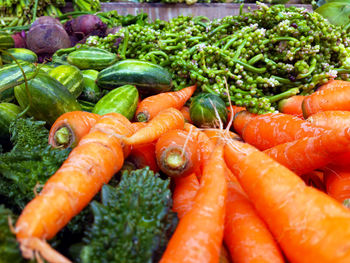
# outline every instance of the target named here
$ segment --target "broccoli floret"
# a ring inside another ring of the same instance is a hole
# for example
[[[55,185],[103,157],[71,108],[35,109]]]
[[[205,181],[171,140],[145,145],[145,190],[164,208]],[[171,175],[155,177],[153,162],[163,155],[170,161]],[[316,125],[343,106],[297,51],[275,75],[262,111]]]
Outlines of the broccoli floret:
[[[40,192],[40,187],[36,187],[44,184],[52,174],[53,175],[67,157],[71,149],[58,150],[52,148],[48,143],[48,131],[44,126],[45,123],[41,121],[35,121],[31,118],[26,119],[21,118],[14,121],[10,126],[11,140],[15,146],[10,152],[0,153],[0,194],[6,198],[6,202],[16,211],[20,211],[30,200],[34,198],[34,189]]]
[[[101,203],[94,201],[90,204],[94,215],[94,221],[91,227],[87,230],[83,241],[86,245],[82,249],[80,256],[83,263],[91,263],[96,262],[103,263],[126,262],[130,263],[137,262],[143,263],[152,262],[158,262],[166,247],[167,243],[177,224],[177,214],[171,211],[172,200],[169,185],[169,180],[162,180],[148,168],[123,173],[120,183],[116,188],[109,185],[104,185],[101,194]]]
[[[15,217],[12,213],[12,211],[6,208],[2,205],[0,205],[0,263],[21,263],[26,262],[22,257],[19,248],[15,235],[10,231],[8,219],[10,217],[15,223]]]

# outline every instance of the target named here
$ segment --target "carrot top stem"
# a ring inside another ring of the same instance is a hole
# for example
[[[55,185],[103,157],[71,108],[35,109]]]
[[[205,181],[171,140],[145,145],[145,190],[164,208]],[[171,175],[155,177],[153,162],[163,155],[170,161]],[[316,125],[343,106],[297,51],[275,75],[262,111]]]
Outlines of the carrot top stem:
[[[149,119],[149,115],[143,112],[141,112],[137,114],[136,118],[138,122],[147,122]]]
[[[54,137],[55,141],[56,144],[60,146],[68,145],[70,142],[72,137],[72,133],[70,129],[68,127],[64,126],[64,127],[59,128],[56,132]]]
[[[163,153],[165,157],[164,159],[165,161],[164,165],[168,167],[169,168],[178,170],[179,169],[183,169],[187,164],[187,160],[185,157],[185,155],[181,149],[176,147],[172,147],[168,149]]]

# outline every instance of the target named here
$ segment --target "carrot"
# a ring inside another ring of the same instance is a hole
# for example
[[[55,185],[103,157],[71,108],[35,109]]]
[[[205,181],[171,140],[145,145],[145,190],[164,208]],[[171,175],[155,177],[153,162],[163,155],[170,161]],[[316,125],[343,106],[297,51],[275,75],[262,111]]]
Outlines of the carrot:
[[[324,84],[317,89],[317,91],[329,89],[337,89],[341,88],[345,86],[350,86],[350,82],[348,81],[339,80],[335,80],[333,79]]]
[[[40,242],[44,239],[50,239],[87,205],[101,188],[103,184],[107,183],[116,172],[122,167],[124,160],[124,156],[120,137],[131,134],[131,125],[127,118],[117,113],[111,113],[102,116],[92,128],[89,133],[82,138],[77,146],[72,151],[67,159],[51,178],[47,181],[39,195],[29,202],[22,212],[16,224],[16,236],[21,246],[23,256],[29,258],[37,249],[44,257],[47,253],[41,249]],[[45,258],[50,262],[68,262],[58,260],[54,255],[50,258]]]
[[[214,142],[203,132],[192,124],[186,123],[184,126],[184,130],[193,134],[193,137],[197,138],[197,142],[200,156],[200,171],[204,172],[203,171],[205,163],[207,162],[215,146]],[[201,173],[198,174],[199,180],[201,176]]]
[[[152,119],[160,112],[168,108],[175,108],[179,110],[183,107],[186,102],[192,95],[196,89],[196,85],[173,92],[168,92],[162,93],[148,97],[141,101],[136,111],[136,119],[140,122],[146,122]]]
[[[195,173],[191,174],[191,175],[184,177],[175,178],[175,187],[173,195],[173,211],[177,212],[178,218],[181,219],[187,212],[191,210],[193,203],[193,201],[200,187],[199,182]]]
[[[179,110],[173,108],[169,108],[162,111],[155,117],[143,128],[142,128],[129,137],[125,137],[123,140],[125,144],[132,145],[145,144],[156,140],[163,134],[170,130],[175,129],[183,129],[185,121],[183,116]]]
[[[280,249],[266,225],[259,216],[256,210],[243,191],[237,180],[228,183],[228,196],[226,202],[226,211],[224,235],[224,241],[230,252],[232,261],[236,263],[264,262],[268,263],[279,262],[284,262]]]
[[[322,111],[324,112],[319,112],[314,114],[307,118],[307,122],[308,121],[314,125],[326,129],[342,129],[345,127],[350,127],[350,111]],[[350,152],[349,152],[337,156],[331,163],[332,163],[338,166],[346,166],[350,165]],[[350,81],[349,84],[350,86]]]
[[[253,118],[258,115],[249,112],[245,110],[243,110],[234,115],[233,122],[233,127],[234,131],[240,135],[242,135],[242,132],[246,124]]]
[[[82,137],[88,133],[91,128],[97,121],[100,117],[100,115],[83,111],[75,111],[62,114],[54,123],[51,128],[49,134],[49,143],[55,148],[62,148],[75,147],[79,142]]]
[[[331,160],[339,154],[350,151],[350,127],[340,130],[328,130],[319,136],[311,137],[305,137],[300,139],[275,146],[264,151],[269,156],[294,172],[299,175],[310,172],[316,169],[321,168],[331,162]]]
[[[323,192],[326,192],[326,190],[324,182],[324,174],[322,171],[318,171],[317,170],[301,175],[301,179],[307,184],[305,185],[311,186]]]
[[[311,187],[306,186],[302,179],[286,168],[249,144],[234,140],[230,140],[225,147],[224,156],[228,166],[236,176],[245,192],[281,247],[290,262],[316,262],[329,263],[333,262],[342,263],[350,262],[350,212],[335,200],[323,193]]]
[[[223,144],[218,144],[215,148],[208,162],[206,163],[202,177],[200,188],[194,200],[193,206],[191,210],[183,216],[170,240],[162,257],[159,263],[177,262],[199,262],[203,263],[208,262],[219,262],[220,250],[223,238],[225,207],[225,201],[227,193],[227,189],[225,175],[225,165],[223,157]]]
[[[157,163],[161,171],[162,171],[167,175],[171,177],[183,177],[189,175],[199,169],[199,160],[200,156],[198,150],[196,137],[192,133],[183,130],[175,129],[176,130],[171,130],[165,133],[160,137],[156,143],[155,150]]]
[[[341,110],[350,111],[350,85],[340,86],[342,85],[334,87],[330,87],[326,89],[322,89],[315,92],[305,97],[302,104],[303,115],[305,119],[314,114],[321,111],[337,110]]]
[[[185,106],[183,106],[180,110],[180,111],[183,115],[186,122],[188,123],[192,123],[192,121],[190,115],[189,107]]]
[[[300,118],[303,118],[303,114],[301,105],[305,97],[306,96],[299,95],[295,95],[293,96],[283,100],[279,101],[278,106],[278,110],[283,113],[288,114],[290,114]]]
[[[240,139],[240,137],[236,134],[233,132],[226,130],[216,129],[212,128],[214,129],[207,129],[203,131],[215,144],[219,138],[230,137],[228,138],[235,139]]]
[[[159,170],[157,163],[155,152],[155,143],[154,142],[150,143],[141,145],[137,145],[133,146],[129,155],[127,159],[127,161],[131,162],[135,167],[137,169],[141,169],[147,166],[154,172],[158,172]]]
[[[247,124],[246,124],[241,132],[241,136],[245,141],[261,150],[264,150],[280,144],[296,140],[305,137],[317,136],[325,131],[323,128],[315,126],[308,122],[292,115],[280,113],[270,113],[259,115],[249,119]],[[239,114],[235,115],[238,117]]]
[[[350,127],[350,111],[321,111],[323,112],[318,112],[308,117],[307,120],[308,121],[314,125],[320,127],[327,129],[342,129],[345,127]]]
[[[131,124],[132,128],[134,133],[141,129],[142,128],[143,128],[148,124],[141,122],[134,122],[132,123]]]
[[[225,246],[224,245],[221,247],[220,254],[219,263],[231,263],[230,258],[230,256]]]
[[[350,166],[346,167],[328,166],[327,167],[324,171],[326,190],[329,195],[337,200],[341,203],[350,198]]]
[[[235,115],[239,112],[246,110],[246,109],[247,108],[234,105],[230,105],[232,106],[228,106],[226,107],[228,114],[228,120],[231,120],[229,119],[234,118]]]

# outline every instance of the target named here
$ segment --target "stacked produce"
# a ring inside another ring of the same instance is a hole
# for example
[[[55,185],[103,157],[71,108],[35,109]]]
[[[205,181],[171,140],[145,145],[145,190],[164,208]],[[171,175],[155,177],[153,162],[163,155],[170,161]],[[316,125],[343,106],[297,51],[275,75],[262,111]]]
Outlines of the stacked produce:
[[[238,106],[244,106],[254,113],[270,112],[275,110],[277,101],[293,94],[307,94],[311,92],[319,85],[325,83],[330,79],[338,77],[344,80],[348,79],[349,64],[348,35],[339,27],[330,24],[317,13],[309,13],[304,10],[295,7],[287,8],[281,5],[277,5],[270,8],[260,3],[260,10],[234,17],[228,17],[212,21],[208,21],[200,17],[179,17],[167,22],[157,20],[153,23],[141,26],[136,24],[122,29],[114,35],[109,35],[105,38],[91,37],[87,40],[87,44],[110,50],[117,53],[121,59],[130,58],[135,58],[160,64],[169,70],[172,75],[174,88],[179,89],[197,82],[203,91],[221,95],[223,99],[227,100],[229,94],[231,101]]]
[[[332,25],[316,13],[309,13],[302,9],[259,4],[260,9],[252,13],[210,21],[204,17],[178,17],[168,22],[162,21],[148,22],[144,14],[123,17],[114,12],[93,15],[89,12],[63,14],[60,21],[49,17],[40,17],[31,26],[26,38],[29,49],[15,47],[15,39],[9,34],[1,34],[0,111],[0,262],[99,263],[104,262],[224,262],[350,262],[350,256],[350,125],[349,36],[346,28]],[[68,45],[61,47],[49,38],[50,34]]]

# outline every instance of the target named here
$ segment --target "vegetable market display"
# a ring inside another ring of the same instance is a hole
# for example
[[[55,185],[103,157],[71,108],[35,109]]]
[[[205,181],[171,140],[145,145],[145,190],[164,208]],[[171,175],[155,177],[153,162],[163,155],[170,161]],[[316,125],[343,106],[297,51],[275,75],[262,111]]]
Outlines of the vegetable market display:
[[[316,12],[310,13],[300,8],[258,3],[258,10],[211,21],[205,17],[190,17],[180,16],[169,21],[149,21],[146,14],[122,16],[115,11],[95,13],[81,2],[77,12],[39,17],[25,28],[6,27],[0,35],[0,262],[98,263],[103,262],[297,262],[350,262],[350,48],[350,35],[346,23],[330,22]],[[40,6],[53,3],[37,1]]]

